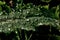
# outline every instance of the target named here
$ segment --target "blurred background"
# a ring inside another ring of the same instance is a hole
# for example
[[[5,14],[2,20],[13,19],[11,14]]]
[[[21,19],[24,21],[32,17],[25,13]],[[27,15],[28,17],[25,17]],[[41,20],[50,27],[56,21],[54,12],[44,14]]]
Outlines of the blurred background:
[[[60,40],[60,0],[0,0],[0,40]]]

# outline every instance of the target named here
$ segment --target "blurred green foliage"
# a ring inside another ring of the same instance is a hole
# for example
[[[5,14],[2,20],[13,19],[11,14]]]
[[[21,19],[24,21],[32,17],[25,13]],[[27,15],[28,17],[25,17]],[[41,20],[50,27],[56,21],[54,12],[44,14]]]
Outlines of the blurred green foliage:
[[[17,28],[23,29],[28,31],[31,30],[35,31],[35,27],[42,25],[50,25],[52,28],[52,26],[57,28],[56,29],[60,30],[60,28],[59,24],[60,26],[59,22],[60,24],[59,19],[59,5],[56,7],[52,7],[54,8],[49,9],[49,4],[47,5],[42,6],[40,5],[37,6],[32,4],[32,3],[25,4],[24,5],[23,0],[15,0],[15,6],[16,7],[12,8],[4,2],[0,1],[0,32],[3,32],[8,33],[12,31],[16,31]],[[41,0],[44,2],[48,2],[52,0],[50,0]],[[59,40],[60,40],[60,39],[59,38]]]

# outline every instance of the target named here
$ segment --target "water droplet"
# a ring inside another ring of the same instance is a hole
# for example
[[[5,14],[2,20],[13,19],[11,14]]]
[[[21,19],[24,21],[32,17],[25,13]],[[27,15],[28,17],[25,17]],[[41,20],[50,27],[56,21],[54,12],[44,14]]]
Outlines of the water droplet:
[[[15,31],[16,34],[19,32]]]
[[[60,33],[60,30],[59,31]]]
[[[26,19],[26,21],[29,21],[29,19]]]
[[[43,25],[43,23],[38,23],[38,27],[40,25]]]
[[[29,11],[26,12],[29,13]]]
[[[21,8],[19,11],[21,12]]]
[[[10,28],[7,29],[10,31]]]

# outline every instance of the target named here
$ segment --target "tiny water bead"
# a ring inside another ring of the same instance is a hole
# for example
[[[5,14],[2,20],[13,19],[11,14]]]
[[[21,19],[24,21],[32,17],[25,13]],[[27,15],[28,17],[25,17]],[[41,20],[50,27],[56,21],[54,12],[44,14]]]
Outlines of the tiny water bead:
[[[26,19],[26,21],[29,21],[31,19]]]
[[[12,29],[8,28],[9,31]]]
[[[43,25],[43,23],[38,23],[38,26]]]
[[[16,34],[19,32],[15,31]]]

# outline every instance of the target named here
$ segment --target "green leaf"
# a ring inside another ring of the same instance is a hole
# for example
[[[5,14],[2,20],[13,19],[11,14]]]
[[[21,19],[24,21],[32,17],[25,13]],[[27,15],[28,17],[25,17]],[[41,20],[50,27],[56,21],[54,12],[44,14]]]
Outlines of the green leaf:
[[[4,5],[6,3],[1,1],[0,0],[0,5]]]

